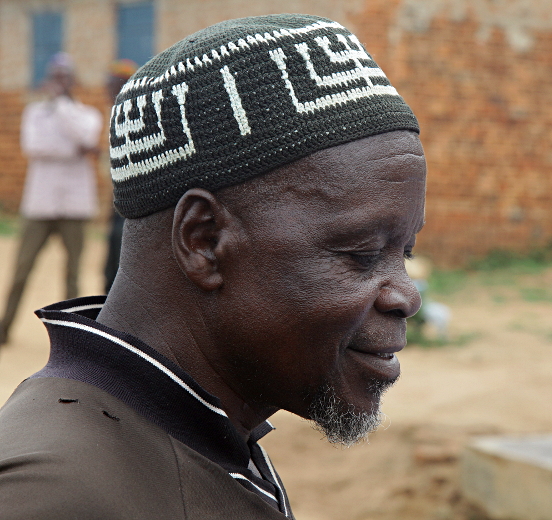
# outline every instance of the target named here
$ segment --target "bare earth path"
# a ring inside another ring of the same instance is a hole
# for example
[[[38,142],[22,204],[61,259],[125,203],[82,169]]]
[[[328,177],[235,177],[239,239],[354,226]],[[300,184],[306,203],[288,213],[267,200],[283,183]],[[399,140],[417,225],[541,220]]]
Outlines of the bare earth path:
[[[385,398],[384,410],[388,417],[385,427],[372,436],[370,442],[347,450],[331,447],[303,421],[281,411],[272,418],[277,430],[263,441],[288,488],[298,520],[466,520],[476,518],[463,502],[458,485],[458,456],[464,443],[474,434],[552,432],[552,303],[548,301],[525,301],[506,287],[498,297],[494,288],[474,286],[444,300],[453,310],[452,337],[472,337],[465,345],[436,348],[407,347],[400,355],[403,376]],[[47,337],[41,322],[32,314],[33,310],[62,298],[62,279],[63,251],[56,240],[43,253],[29,283],[18,318],[14,325],[11,342],[0,351],[0,403],[4,403],[17,383],[44,365],[48,356]],[[104,242],[96,238],[88,241],[84,261],[82,294],[97,294],[102,286],[101,267],[104,256]],[[16,245],[14,238],[0,237],[0,296],[5,296]],[[540,275],[538,282],[552,288],[552,269]]]

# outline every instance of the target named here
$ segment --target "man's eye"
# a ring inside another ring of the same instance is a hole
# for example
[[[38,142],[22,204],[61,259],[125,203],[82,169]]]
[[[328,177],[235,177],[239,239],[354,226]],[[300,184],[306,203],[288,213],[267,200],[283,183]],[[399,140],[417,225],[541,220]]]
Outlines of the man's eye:
[[[412,250],[405,250],[403,254],[404,258],[408,260],[411,260],[415,258],[415,256]]]
[[[380,253],[380,249],[375,251],[361,252],[350,253],[350,257],[356,262],[363,267],[369,267],[375,263]]]

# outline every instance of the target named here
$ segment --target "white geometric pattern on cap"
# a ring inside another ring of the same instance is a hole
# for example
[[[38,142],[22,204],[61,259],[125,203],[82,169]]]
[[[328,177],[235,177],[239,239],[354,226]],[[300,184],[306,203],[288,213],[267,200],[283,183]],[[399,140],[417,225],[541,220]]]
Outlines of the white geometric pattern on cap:
[[[328,75],[320,75],[313,64],[308,42],[300,41],[294,46],[305,62],[307,74],[314,83],[314,91],[311,100],[299,101],[288,73],[286,63],[287,57],[281,47],[269,50],[279,38],[297,38],[306,33],[322,29],[345,29],[339,23],[317,22],[303,28],[274,30],[272,35],[250,35],[220,47],[220,53],[213,49],[210,58],[207,54],[172,66],[164,74],[154,78],[142,78],[129,82],[123,91],[161,84],[177,74],[182,76],[192,74],[197,67],[205,67],[226,59],[233,53],[248,49],[253,45],[267,44],[267,53],[279,68],[286,89],[297,112],[307,113],[325,109],[360,99],[375,96],[400,96],[392,85],[373,84],[372,78],[387,78],[378,66],[368,66],[362,62],[374,62],[356,37],[347,31],[347,35],[328,30],[323,31],[337,39],[344,50],[334,51],[328,35],[315,37],[315,42],[332,65],[343,65],[345,69]],[[129,99],[118,105],[112,111],[115,135],[124,139],[124,143],[111,149],[111,159],[116,160],[126,159],[127,164],[115,167],[111,171],[113,180],[119,182],[155,171],[178,161],[185,160],[195,154],[196,150],[186,116],[185,105],[186,97],[189,87],[185,81],[172,86],[171,92],[177,99],[180,106],[182,129],[187,139],[186,145],[152,154],[153,148],[165,145],[166,141],[162,118],[162,102],[164,97],[161,89]],[[232,110],[242,136],[250,135],[252,130],[237,87],[235,78],[227,65],[219,69]],[[156,121],[144,117],[149,95],[155,109]],[[319,96],[316,88],[344,86],[340,92]],[[148,158],[133,163],[131,154],[138,154],[149,151]],[[135,102],[139,115],[134,120],[129,117]],[[367,85],[348,89],[349,84],[361,80]],[[157,126],[157,132],[152,133],[153,126]]]
[[[147,104],[147,95],[142,95],[136,98],[136,102],[139,112],[139,118],[131,119],[129,114],[132,109],[132,100],[127,100],[122,104],[116,105],[114,116],[114,125],[115,133],[118,138],[125,138],[125,144],[117,147],[112,147],[110,153],[111,159],[120,159],[128,156],[129,153],[137,153],[151,150],[155,146],[162,145],[165,141],[165,135],[163,127],[161,123],[161,102],[163,98],[163,92],[160,90],[152,93],[152,100],[155,110],[157,118],[158,133],[133,140],[130,138],[130,133],[137,133],[144,130],[146,126],[144,119],[144,109]],[[122,112],[125,117],[123,123],[118,123]]]
[[[340,64],[354,62],[355,68],[333,73],[327,76],[321,76],[317,73],[311,60],[309,47],[305,41],[294,45],[303,58],[311,78],[318,87],[331,87],[339,85],[346,85],[351,82],[362,78],[367,85],[361,88],[355,88],[315,98],[311,101],[299,102],[287,71],[286,61],[287,57],[281,47],[268,52],[281,71],[283,79],[297,112],[301,113],[312,112],[345,103],[362,98],[366,98],[376,95],[383,95],[400,96],[395,88],[390,85],[374,85],[370,78],[381,77],[387,77],[379,67],[367,67],[361,63],[361,59],[372,61],[368,53],[364,50],[356,37],[349,36],[352,42],[358,45],[358,49],[352,49],[343,35],[338,34],[337,38],[345,45],[346,49],[338,52],[332,51],[330,47],[331,43],[327,36],[315,38],[315,40],[329,58],[331,62]]]
[[[219,70],[223,76],[225,88],[229,96],[234,115],[239,127],[241,135],[246,135],[251,133],[251,130],[247,116],[242,104],[237,88],[235,79],[227,65]]]
[[[161,153],[141,161],[135,162],[131,160],[130,154],[148,150],[155,146],[164,144],[166,137],[161,124],[161,101],[163,97],[161,89],[152,93],[152,99],[157,117],[157,124],[161,130],[158,134],[132,140],[129,133],[144,130],[145,126],[143,105],[139,110],[139,117],[135,119],[129,119],[130,108],[123,110],[125,114],[125,121],[117,124],[117,119],[120,112],[120,104],[114,112],[116,131],[116,136],[125,138],[125,143],[117,147],[112,147],[110,154],[112,159],[120,159],[126,157],[128,164],[110,169],[113,180],[122,181],[139,175],[143,175],[193,155],[196,151],[186,117],[185,106],[186,95],[188,91],[188,85],[184,82],[172,87],[172,93],[177,98],[180,109],[182,129],[188,140],[187,144]],[[128,99],[122,105],[126,105],[127,101],[131,103]],[[142,95],[138,99],[147,97]]]

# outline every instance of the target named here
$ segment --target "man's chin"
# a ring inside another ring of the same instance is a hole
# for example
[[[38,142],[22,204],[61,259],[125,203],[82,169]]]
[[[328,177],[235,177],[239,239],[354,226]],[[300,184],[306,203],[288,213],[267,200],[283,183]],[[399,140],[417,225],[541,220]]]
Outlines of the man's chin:
[[[357,410],[353,404],[347,402],[341,398],[330,384],[323,385],[315,394],[310,405],[308,418],[314,428],[324,434],[330,443],[346,447],[350,447],[366,439],[370,433],[377,429],[385,416],[380,410],[381,398],[383,393],[397,381],[396,379],[389,381],[374,381],[369,390],[372,397],[370,408],[366,410]]]

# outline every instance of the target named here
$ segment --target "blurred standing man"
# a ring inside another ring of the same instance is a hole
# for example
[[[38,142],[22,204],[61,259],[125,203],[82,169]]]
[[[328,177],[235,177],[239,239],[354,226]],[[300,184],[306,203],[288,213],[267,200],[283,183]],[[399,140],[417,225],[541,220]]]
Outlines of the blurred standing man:
[[[121,250],[123,228],[125,219],[113,208],[112,213],[109,237],[108,238],[108,252],[104,269],[105,285],[105,292],[108,293],[113,283],[118,269]],[[113,62],[110,67],[110,71],[107,83],[107,89],[110,101],[114,105],[117,96],[123,86],[126,82],[136,71],[138,67],[134,61],[127,59],[121,59]]]
[[[0,328],[0,344],[5,343],[19,304],[27,279],[38,254],[52,233],[59,233],[67,252],[66,281],[66,298],[75,298],[78,293],[78,272],[83,243],[85,222],[95,214],[97,207],[95,177],[88,155],[97,151],[102,122],[99,111],[74,100],[72,93],[75,81],[73,61],[67,53],[57,53],[51,60],[48,67],[48,75],[44,88],[48,96],[46,100],[29,104],[23,113],[21,132],[21,147],[29,161],[27,175],[21,207],[21,212],[25,220],[12,283]]]

